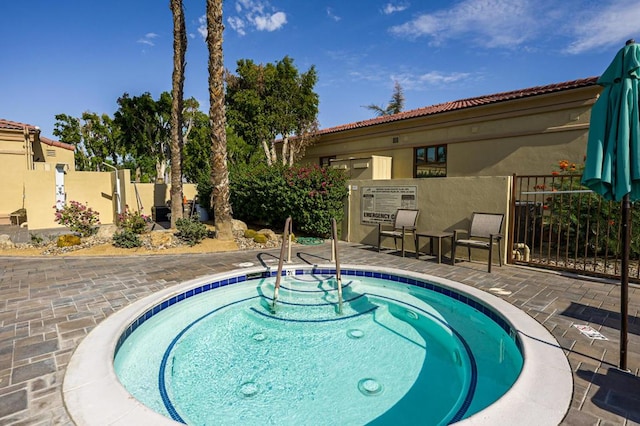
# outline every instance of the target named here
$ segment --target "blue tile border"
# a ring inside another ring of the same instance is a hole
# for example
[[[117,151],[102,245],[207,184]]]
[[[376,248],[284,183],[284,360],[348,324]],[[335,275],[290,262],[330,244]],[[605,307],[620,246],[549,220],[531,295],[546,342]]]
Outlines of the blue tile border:
[[[428,281],[393,274],[353,269],[341,269],[341,274],[346,276],[369,277],[398,282],[433,291],[454,299],[469,306],[485,315],[503,329],[508,335],[513,337],[518,348],[522,352],[521,342],[516,332],[504,318],[489,307],[456,291]],[[125,330],[118,339],[114,353],[114,357],[126,339],[141,325],[147,320],[176,303],[189,298],[220,287],[244,282],[255,279],[262,279],[276,276],[278,271],[264,271],[250,274],[241,274],[202,285],[179,294],[154,306],[135,319]],[[294,275],[336,275],[336,269],[320,268],[311,268],[308,269],[283,270],[283,275],[292,271]]]
[[[522,343],[516,332],[504,318],[489,307],[482,303],[454,290],[429,281],[400,275],[354,269],[343,269],[340,274],[347,276],[376,278],[423,288],[444,295],[467,305],[486,316],[504,330],[506,334],[514,339],[517,348],[522,354]],[[128,325],[117,341],[114,357],[127,339],[134,331],[150,318],[179,302],[217,288],[249,281],[277,276],[277,271],[266,271],[248,274],[244,273],[201,285],[183,292],[159,303],[147,310]],[[471,403],[477,378],[477,369],[473,355],[464,340],[456,331],[452,329],[464,346],[471,361],[472,369],[471,383],[462,405],[454,417],[453,421],[461,420]],[[336,269],[326,268],[311,268],[307,269],[284,270],[282,275],[336,275]],[[164,377],[159,377],[162,400],[172,419],[185,423],[173,406],[164,388]],[[239,302],[235,301],[206,314],[208,315],[214,312]],[[359,315],[369,313],[369,311],[358,314]],[[287,318],[286,321],[296,321]],[[175,342],[180,336],[176,336]]]

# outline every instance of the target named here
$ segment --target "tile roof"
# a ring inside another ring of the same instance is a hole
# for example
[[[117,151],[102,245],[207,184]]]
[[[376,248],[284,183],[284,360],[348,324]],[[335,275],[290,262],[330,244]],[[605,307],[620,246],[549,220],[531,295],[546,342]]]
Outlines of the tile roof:
[[[598,77],[590,77],[588,78],[541,86],[534,87],[512,91],[493,94],[443,103],[416,109],[408,111],[404,111],[397,114],[383,116],[320,130],[318,135],[328,134],[386,123],[421,117],[478,106],[492,104],[510,100],[518,99],[595,85],[597,81]]]
[[[24,123],[17,122],[4,119],[0,119],[0,129],[15,130],[26,130],[30,133],[35,133],[39,131],[39,128],[36,126]],[[39,138],[41,142],[47,145],[52,146],[59,147],[65,149],[74,151],[76,146],[69,144],[65,143],[54,140],[40,136]]]
[[[0,129],[18,130],[22,130],[26,128],[31,132],[35,132],[37,129],[37,127],[32,125],[18,122],[16,122],[0,118]]]
[[[40,139],[41,142],[47,145],[52,146],[63,148],[69,150],[75,151],[75,146],[73,145],[54,140],[44,137],[41,136]]]

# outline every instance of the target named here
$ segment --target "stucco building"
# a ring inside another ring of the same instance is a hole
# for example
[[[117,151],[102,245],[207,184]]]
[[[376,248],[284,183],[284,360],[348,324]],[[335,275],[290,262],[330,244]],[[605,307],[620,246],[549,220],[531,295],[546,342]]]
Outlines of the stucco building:
[[[342,160],[368,158],[372,156],[389,157],[391,162],[388,178],[401,179],[437,176],[455,177],[470,176],[500,176],[542,174],[549,174],[561,159],[581,163],[585,154],[591,108],[602,88],[596,84],[597,77],[583,79],[454,101],[320,130],[318,142],[307,149],[304,162],[326,164]],[[364,169],[366,164],[361,161],[355,164]],[[373,176],[381,176],[374,171]]]

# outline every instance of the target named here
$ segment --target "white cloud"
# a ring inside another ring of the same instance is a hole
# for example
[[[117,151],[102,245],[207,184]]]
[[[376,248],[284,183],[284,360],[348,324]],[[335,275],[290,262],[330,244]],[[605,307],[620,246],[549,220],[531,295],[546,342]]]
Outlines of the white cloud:
[[[202,15],[198,20],[198,26],[197,30],[204,40],[206,40],[207,32],[207,24],[206,15]]]
[[[327,6],[326,13],[327,11],[327,16],[337,22],[341,20],[342,18],[339,16],[335,15],[332,8],[328,7]]]
[[[576,39],[566,48],[566,53],[579,54],[591,50],[617,46],[621,47],[627,39],[640,36],[640,4],[635,0],[619,0],[596,10],[592,9],[579,14],[570,31],[574,34]]]
[[[387,3],[382,10],[382,13],[388,15],[406,10],[409,6],[409,3],[396,3],[398,4],[391,3]]]
[[[276,30],[280,28],[287,23],[286,14],[283,12],[277,12],[270,15],[268,14],[260,16],[256,16],[251,20],[255,27],[259,31],[265,30],[270,32]]]
[[[137,40],[137,43],[144,44],[150,46],[154,46],[155,44],[152,40],[158,37],[158,34],[154,33],[147,33],[141,38]]]
[[[467,81],[471,79],[477,79],[477,76],[474,77],[472,73],[460,72],[454,72],[446,73],[438,71],[430,71],[422,74],[408,73],[398,74],[392,76],[392,80],[398,82],[405,90],[425,90],[428,88],[440,87],[463,81]]]
[[[241,18],[232,16],[232,17],[227,18],[227,21],[230,27],[235,31],[243,37],[246,33],[244,29],[245,28],[245,24],[243,20]]]
[[[258,31],[274,31],[283,27],[287,22],[286,12],[278,11],[267,1],[255,0],[237,0],[234,6],[235,11],[237,15],[227,18],[230,27],[240,35],[245,35],[247,31],[251,27]]]
[[[532,50],[549,49],[571,54],[579,54],[591,50],[623,45],[626,40],[640,35],[640,3],[636,0],[610,0],[606,2],[575,0],[564,0],[560,2],[553,0],[463,0],[454,4],[449,8],[421,14],[402,24],[389,28],[390,33],[399,37],[410,39],[427,38],[430,45],[441,45],[450,41],[463,42],[469,45],[485,48],[522,49]],[[569,40],[562,46],[558,40]],[[555,45],[548,44],[552,39]]]
[[[461,39],[467,37],[472,44],[478,44],[487,47],[515,47],[529,39],[538,27],[540,17],[536,15],[536,3],[529,0],[464,0],[451,8],[423,14],[408,22],[391,28],[390,32],[398,36],[414,39],[420,37],[431,37],[431,44],[437,45],[449,39]]]

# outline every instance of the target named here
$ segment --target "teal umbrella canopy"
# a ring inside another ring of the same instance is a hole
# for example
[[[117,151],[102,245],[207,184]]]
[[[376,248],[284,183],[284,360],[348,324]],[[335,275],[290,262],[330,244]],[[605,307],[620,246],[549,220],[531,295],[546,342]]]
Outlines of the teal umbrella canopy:
[[[631,42],[619,51],[610,65],[596,83],[604,87],[600,96],[592,108],[585,166],[581,183],[608,200],[620,201],[627,193],[631,201],[640,199],[640,59],[640,45]]]

